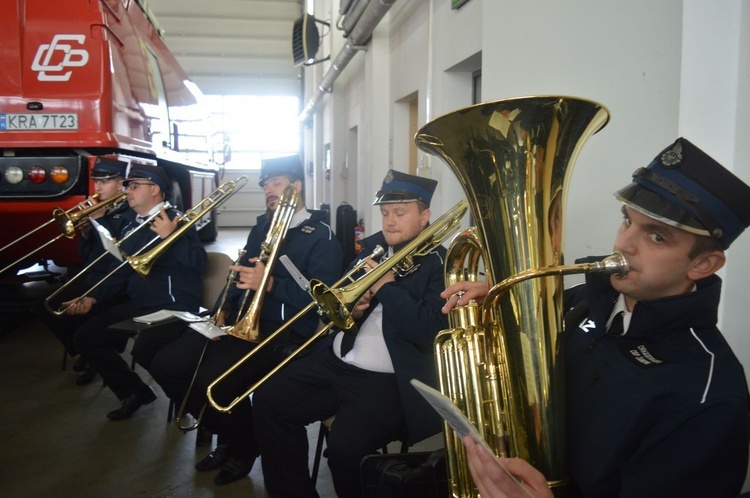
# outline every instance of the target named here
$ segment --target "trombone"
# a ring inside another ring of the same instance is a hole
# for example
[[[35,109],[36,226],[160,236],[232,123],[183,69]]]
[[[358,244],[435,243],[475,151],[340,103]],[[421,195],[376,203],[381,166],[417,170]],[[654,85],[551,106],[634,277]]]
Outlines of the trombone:
[[[247,176],[242,176],[235,180],[226,182],[222,184],[188,211],[181,216],[179,221],[186,222],[170,234],[151,250],[145,253],[141,252],[158,240],[158,235],[143,248],[131,256],[126,256],[127,263],[138,273],[142,276],[147,276],[151,270],[156,259],[190,228],[210,211],[219,207],[244,186],[248,181]]]
[[[257,289],[246,312],[237,321],[233,326],[223,328],[227,334],[249,342],[255,343],[260,342],[259,320],[261,308],[266,292],[267,284],[275,263],[279,256],[280,247],[284,240],[299,202],[299,194],[294,186],[290,185],[286,187],[279,200],[266,237],[261,246],[258,260],[265,264],[265,269]],[[207,405],[204,404],[191,426],[183,426],[180,421],[184,416],[186,404],[205,353],[208,339],[207,339],[197,364],[190,384],[185,394],[175,421],[178,428],[185,432],[197,429],[201,422]],[[236,277],[237,272],[233,270],[229,272],[228,279],[222,294],[221,301],[209,322],[216,324],[227,297],[229,288]],[[251,290],[247,289],[243,294],[238,310],[242,313]],[[246,251],[242,250],[233,265],[238,265]]]
[[[45,299],[44,304],[47,311],[57,316],[64,314],[69,307],[76,303],[89,294],[100,285],[117,270],[115,270],[102,279],[95,285],[88,290],[84,295],[80,296],[67,306],[54,309],[50,303],[55,297],[63,292],[70,286],[110,253],[106,250],[80,271],[72,278]],[[149,226],[151,221],[160,214],[157,212],[146,218],[143,223],[128,233],[120,241],[114,240],[114,244],[117,248],[130,237],[145,227]],[[164,202],[164,209],[168,209],[174,207],[168,202]]]
[[[191,209],[178,217],[178,222],[185,222],[163,240],[157,235],[131,256],[123,254],[125,260],[80,296],[70,303],[65,309],[51,312],[61,314],[71,306],[90,294],[96,288],[122,268],[128,264],[138,273],[144,277],[148,275],[158,257],[170,247],[173,243],[206,214],[210,211],[219,207],[244,186],[249,179],[245,176],[241,176],[237,180],[225,182],[203,199]],[[158,212],[148,217],[136,230],[148,225],[153,218],[159,215]],[[162,241],[145,253],[158,240]],[[50,309],[46,300],[45,305],[49,311]],[[115,244],[119,247],[122,241]],[[167,202],[164,206],[170,206]],[[96,261],[87,268],[93,265]]]
[[[265,270],[248,309],[235,325],[225,331],[229,334],[250,342],[260,342],[260,337],[259,323],[260,311],[265,295],[267,286],[275,263],[279,256],[279,249],[285,237],[299,202],[299,194],[293,185],[288,185],[281,195],[265,240],[261,245],[261,251],[257,259],[265,265]],[[244,294],[238,309],[242,310],[251,291],[248,289]]]
[[[382,277],[391,270],[397,271],[401,274],[410,272],[415,268],[413,260],[414,256],[426,256],[457,230],[464,215],[468,208],[468,202],[462,200],[432,224],[428,225],[424,230],[390,258],[380,262],[377,266],[358,279],[354,280],[353,275],[365,266],[365,257],[330,288],[319,280],[311,279],[311,294],[314,301],[299,312],[210,384],[207,389],[207,397],[213,408],[222,413],[228,413],[240,402],[246,398],[279,370],[321,336],[335,326],[345,332],[352,334],[356,334],[356,324],[350,312],[363,295]],[[294,322],[315,307],[317,305],[319,315],[325,315],[329,322],[256,383],[226,406],[219,405],[213,398],[213,388],[289,327]],[[384,251],[379,245],[368,258],[380,257]],[[352,282],[345,286],[346,281]]]
[[[49,225],[54,223],[60,231],[60,234],[18,259],[11,263],[0,271],[0,274],[13,267],[30,256],[55,242],[63,237],[70,239],[74,239],[76,230],[90,214],[104,207],[127,200],[127,194],[123,193],[110,198],[105,201],[97,202],[99,199],[99,194],[94,194],[83,201],[79,204],[65,211],[58,207],[54,208],[51,219],[28,233],[18,238],[1,248],[0,252],[5,250],[39,231]]]

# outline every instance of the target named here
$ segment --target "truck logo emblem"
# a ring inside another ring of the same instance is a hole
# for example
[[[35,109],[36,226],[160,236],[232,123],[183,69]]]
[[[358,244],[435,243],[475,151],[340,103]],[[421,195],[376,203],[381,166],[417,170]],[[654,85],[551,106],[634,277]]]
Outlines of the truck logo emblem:
[[[79,34],[55,34],[50,44],[41,44],[36,53],[31,68],[34,71],[38,72],[38,81],[69,81],[73,70],[62,72],[67,67],[79,67],[84,66],[88,62],[89,56],[88,52],[84,49],[75,49],[69,44],[63,42],[76,42],[82,46],[85,41],[85,35]],[[54,52],[62,51],[62,60],[53,64],[53,59],[60,60]],[[57,74],[47,74],[49,73],[59,73]]]

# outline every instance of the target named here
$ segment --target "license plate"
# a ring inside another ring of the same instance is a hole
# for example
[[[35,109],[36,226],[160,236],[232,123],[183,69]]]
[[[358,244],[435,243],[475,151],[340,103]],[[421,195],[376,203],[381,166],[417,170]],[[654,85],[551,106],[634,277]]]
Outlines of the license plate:
[[[11,130],[15,131],[34,130],[78,130],[78,113],[48,114],[12,114],[8,113],[6,114],[0,114],[0,130]]]

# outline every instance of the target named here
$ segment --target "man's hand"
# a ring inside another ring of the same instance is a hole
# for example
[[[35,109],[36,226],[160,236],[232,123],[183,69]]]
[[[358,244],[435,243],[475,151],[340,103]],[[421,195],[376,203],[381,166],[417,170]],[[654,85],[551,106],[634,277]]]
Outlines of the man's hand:
[[[163,207],[158,214],[151,220],[151,225],[150,229],[158,235],[162,239],[168,237],[177,227],[178,223],[178,219],[177,215],[172,221],[169,218]]]
[[[549,488],[545,476],[526,461],[518,458],[500,458],[496,460],[487,450],[473,441],[470,436],[465,436],[463,440],[472,477],[483,498],[553,498],[553,494]],[[517,482],[510,474],[519,478],[523,483]]]
[[[446,314],[452,309],[457,306],[463,306],[467,304],[472,300],[476,301],[478,304],[482,304],[486,296],[489,292],[489,285],[487,282],[465,281],[461,281],[445,289],[440,296],[448,301],[442,309],[442,313]]]
[[[66,308],[65,313],[72,315],[84,315],[90,312],[96,302],[96,299],[92,297],[82,297],[84,298],[70,300],[62,303],[62,306]]]
[[[351,315],[354,319],[358,319],[362,317],[366,309],[370,307],[370,302],[374,294],[370,289],[359,299],[352,310]]]
[[[245,266],[235,265],[229,267],[230,271],[236,271],[238,276],[237,288],[244,290],[249,289],[257,292],[266,267],[257,257],[249,259],[249,263],[254,264],[254,266]],[[273,277],[269,276],[266,291],[269,293],[273,285]]]
[[[376,294],[383,285],[390,282],[395,282],[395,277],[393,271],[387,271],[375,284],[370,287],[370,290],[373,295]],[[370,258],[365,258],[364,261],[367,266],[366,271],[370,272],[369,271],[378,266],[378,263]]]

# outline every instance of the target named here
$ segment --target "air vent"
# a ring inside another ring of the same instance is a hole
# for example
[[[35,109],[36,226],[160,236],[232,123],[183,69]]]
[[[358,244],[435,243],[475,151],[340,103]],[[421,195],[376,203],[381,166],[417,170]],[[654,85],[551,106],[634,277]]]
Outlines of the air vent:
[[[319,48],[319,35],[315,18],[307,14],[305,14],[294,23],[292,45],[294,66],[311,64],[315,62],[315,56]]]

